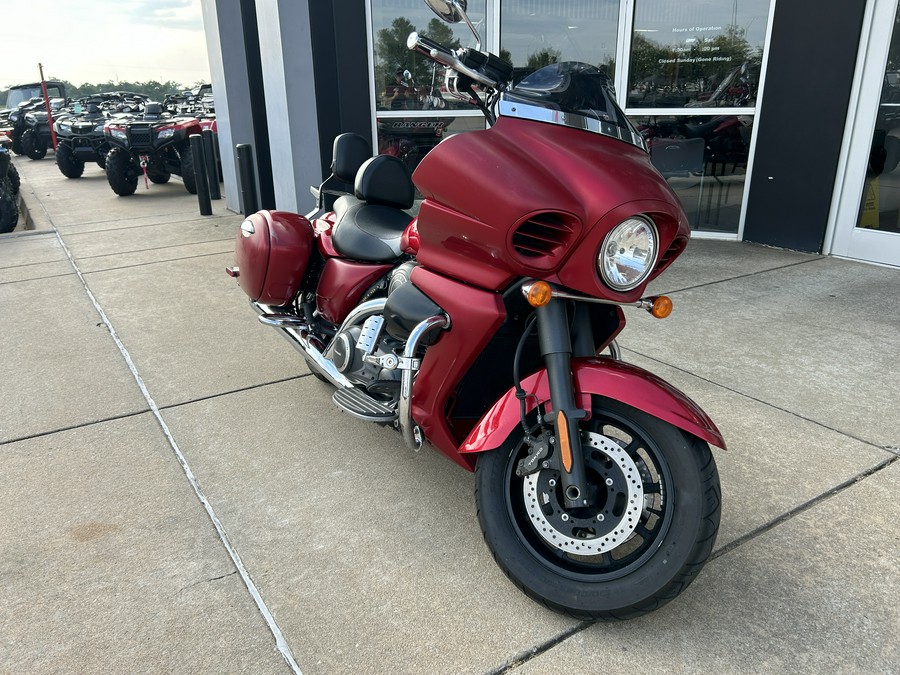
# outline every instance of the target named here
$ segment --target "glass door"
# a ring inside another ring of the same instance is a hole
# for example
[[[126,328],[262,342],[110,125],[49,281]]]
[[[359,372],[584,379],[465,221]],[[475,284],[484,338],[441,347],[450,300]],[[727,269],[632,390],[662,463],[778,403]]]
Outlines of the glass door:
[[[849,133],[838,174],[845,178],[837,191],[837,199],[829,227],[832,254],[865,261],[900,266],[900,22],[897,0],[877,0],[868,7],[857,64],[855,85],[851,100],[855,102],[848,115]]]

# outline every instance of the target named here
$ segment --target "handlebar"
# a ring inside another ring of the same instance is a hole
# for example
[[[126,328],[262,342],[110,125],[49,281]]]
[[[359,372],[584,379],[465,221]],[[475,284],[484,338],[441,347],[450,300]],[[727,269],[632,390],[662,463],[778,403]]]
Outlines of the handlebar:
[[[463,63],[455,53],[436,42],[420,35],[416,32],[412,32],[409,36],[407,42],[408,49],[419,52],[440,64],[451,68],[484,86],[494,89],[499,88],[499,82],[476,70],[469,67]]]

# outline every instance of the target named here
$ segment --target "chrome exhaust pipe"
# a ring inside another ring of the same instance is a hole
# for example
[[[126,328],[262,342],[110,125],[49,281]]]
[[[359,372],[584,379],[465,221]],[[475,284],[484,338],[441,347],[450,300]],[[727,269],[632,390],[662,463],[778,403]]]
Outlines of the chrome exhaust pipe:
[[[277,328],[304,357],[309,365],[336,387],[341,388],[353,388],[353,384],[317,349],[312,344],[308,337],[308,327],[302,318],[292,315],[279,314],[275,308],[251,301],[251,306],[260,314],[258,318],[262,324]]]

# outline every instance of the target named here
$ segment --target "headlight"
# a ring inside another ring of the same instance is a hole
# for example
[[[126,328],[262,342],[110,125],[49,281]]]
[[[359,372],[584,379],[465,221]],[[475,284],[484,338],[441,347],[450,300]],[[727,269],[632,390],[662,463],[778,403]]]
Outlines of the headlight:
[[[172,128],[168,128],[160,131],[157,136],[159,140],[170,138],[174,135],[176,129]]]
[[[58,131],[67,134],[71,132],[71,123],[65,123],[61,122],[59,123],[58,124]]]
[[[9,115],[9,119],[12,121],[17,121],[19,118],[20,114],[18,112],[14,112]]]
[[[112,128],[109,130],[111,136],[116,139],[123,141],[127,141],[127,134],[125,130],[117,128]]]
[[[649,275],[655,266],[658,250],[658,234],[655,226],[651,221],[638,217],[632,217],[616,226],[606,237],[600,250],[597,263],[599,271],[605,283],[617,291],[628,291],[640,285]]]
[[[101,132],[104,130],[105,124],[101,123],[101,124],[96,125],[94,129],[94,132]]]
[[[36,119],[35,115],[29,113],[25,115],[25,121],[33,124],[36,123]]]

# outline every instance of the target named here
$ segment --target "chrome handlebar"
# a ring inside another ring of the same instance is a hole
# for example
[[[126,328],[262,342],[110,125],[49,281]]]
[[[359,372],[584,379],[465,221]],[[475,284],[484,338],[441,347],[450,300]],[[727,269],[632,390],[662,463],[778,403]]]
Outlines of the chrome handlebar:
[[[500,83],[484,74],[465,65],[454,52],[427,38],[421,36],[416,32],[412,32],[407,39],[407,46],[410,50],[419,52],[440,64],[450,68],[484,86],[494,89],[498,89]]]

